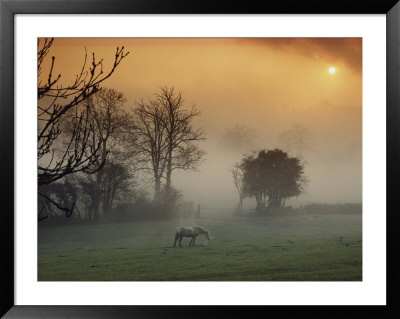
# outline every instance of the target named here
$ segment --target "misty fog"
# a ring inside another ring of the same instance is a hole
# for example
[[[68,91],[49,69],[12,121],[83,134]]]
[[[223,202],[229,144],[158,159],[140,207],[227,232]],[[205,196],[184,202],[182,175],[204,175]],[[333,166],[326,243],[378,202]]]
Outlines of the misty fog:
[[[288,200],[287,205],[297,206],[309,203],[341,203],[362,201],[362,119],[361,96],[361,39],[286,39],[80,39],[56,39],[52,52],[57,58],[53,73],[63,73],[63,80],[68,80],[79,71],[85,46],[88,52],[95,52],[100,57],[112,56],[114,47],[123,45],[131,52],[122,65],[102,86],[114,88],[125,94],[127,100],[124,107],[130,111],[138,100],[150,98],[164,85],[172,86],[183,94],[185,109],[195,105],[201,113],[192,124],[196,128],[203,128],[207,139],[199,146],[208,153],[195,171],[173,171],[172,185],[182,193],[184,201],[200,204],[203,213],[231,212],[237,204],[237,196],[230,171],[243,155],[257,150],[280,148],[292,156],[300,156],[305,166],[306,188],[300,196]],[[300,150],[295,147],[289,147],[279,138],[283,132],[292,130],[296,125],[305,128],[309,134],[307,145]],[[249,132],[248,139],[236,146],[223,141],[227,132],[235,127],[241,127]],[[139,184],[151,194],[152,184],[139,179]],[[328,74],[329,66],[335,66],[337,74]],[[255,205],[250,198],[245,203],[247,208]],[[105,66],[110,62],[105,59]]]
[[[202,123],[206,130],[208,138],[204,145],[207,155],[206,159],[200,166],[197,172],[180,172],[175,175],[175,186],[183,192],[186,200],[190,199],[201,204],[205,208],[212,210],[224,209],[231,211],[237,203],[237,196],[230,171],[235,163],[240,161],[243,154],[260,149],[271,149],[279,147],[293,156],[300,155],[305,163],[305,175],[308,180],[304,193],[298,197],[290,199],[287,204],[295,206],[302,205],[313,202],[336,203],[356,202],[360,203],[362,199],[362,169],[361,162],[362,158],[361,109],[353,107],[339,107],[323,102],[315,107],[306,109],[299,109],[284,107],[272,113],[265,123],[251,124],[257,121],[257,116],[249,114],[247,122],[238,116],[229,125],[216,129],[208,128],[207,123]],[[290,129],[297,124],[301,124],[311,132],[310,146],[298,154],[297,150],[287,148],[279,142],[279,135],[282,131]],[[255,135],[251,146],[235,149],[226,146],[221,139],[227,129],[234,127],[238,123],[254,131]],[[254,205],[251,201],[247,201],[249,206]]]

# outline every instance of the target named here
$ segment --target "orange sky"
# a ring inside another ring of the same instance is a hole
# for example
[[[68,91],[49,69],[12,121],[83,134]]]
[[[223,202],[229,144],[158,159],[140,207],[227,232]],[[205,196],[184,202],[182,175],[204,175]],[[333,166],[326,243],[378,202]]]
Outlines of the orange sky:
[[[182,93],[188,107],[195,103],[202,114],[196,124],[205,128],[208,138],[206,145],[210,161],[218,157],[218,139],[225,129],[239,123],[255,130],[257,134],[259,147],[272,148],[276,143],[276,137],[280,132],[289,128],[295,123],[300,123],[311,129],[315,137],[319,156],[310,154],[310,158],[316,157],[315,166],[324,171],[324,158],[330,161],[355,145],[361,150],[362,62],[362,38],[186,38],[103,38],[81,39],[57,38],[49,54],[56,56],[54,74],[62,73],[61,83],[69,83],[79,71],[83,62],[85,45],[89,54],[95,52],[98,59],[103,58],[106,71],[113,60],[115,48],[123,45],[130,53],[112,76],[103,86],[112,87],[124,93],[127,98],[126,109],[133,107],[136,100],[149,97],[162,85],[173,86]],[[358,174],[352,176],[358,199],[361,195],[361,160],[358,156],[356,162],[346,162],[346,168],[342,170],[344,179],[350,167],[356,167]],[[200,170],[207,171],[211,163],[206,161]],[[310,186],[316,190],[321,187],[318,183]],[[329,73],[329,67],[335,67],[336,73]],[[314,180],[318,180],[320,174],[315,173]]]
[[[313,107],[324,101],[341,106],[361,107],[362,90],[361,73],[361,38],[292,39],[288,38],[249,38],[245,39],[225,38],[187,38],[132,38],[128,39],[118,38],[67,39],[55,39],[51,54],[56,56],[55,73],[61,73],[63,82],[71,81],[83,62],[85,45],[89,54],[95,51],[97,58],[104,58],[106,69],[112,61],[115,48],[122,45],[131,53],[121,64],[113,76],[103,85],[115,88],[125,93],[128,99],[127,107],[134,105],[134,101],[151,95],[164,85],[173,86],[182,92],[188,104],[196,103],[199,109],[203,111],[203,118],[207,123],[214,122],[216,126],[222,121],[230,122],[245,121],[247,125],[260,125],[259,120],[267,110],[275,108],[306,108]],[[328,71],[332,65],[337,71],[332,75]]]

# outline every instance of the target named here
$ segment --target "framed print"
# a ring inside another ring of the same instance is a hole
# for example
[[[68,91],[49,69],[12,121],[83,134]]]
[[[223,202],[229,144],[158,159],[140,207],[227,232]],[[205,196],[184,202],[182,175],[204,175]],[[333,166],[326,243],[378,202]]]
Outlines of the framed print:
[[[391,317],[397,313],[395,245],[398,241],[395,189],[399,108],[399,26],[400,4],[395,1],[351,1],[343,5],[332,1],[316,4],[311,1],[297,1],[224,5],[212,3],[117,1],[52,1],[1,1],[1,124],[3,200],[2,316],[9,317],[159,317],[215,314],[256,311],[266,315],[306,315],[323,312],[335,317],[374,312],[378,317]]]

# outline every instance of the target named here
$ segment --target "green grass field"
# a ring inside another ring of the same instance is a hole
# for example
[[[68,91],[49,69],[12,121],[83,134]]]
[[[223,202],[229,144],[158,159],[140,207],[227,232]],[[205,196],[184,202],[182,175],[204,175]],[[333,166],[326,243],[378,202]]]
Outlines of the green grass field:
[[[38,281],[45,281],[358,281],[362,280],[362,238],[361,215],[298,215],[275,217],[243,217],[187,219],[163,221],[115,223],[107,224],[39,227],[38,246]],[[175,230],[178,225],[202,225],[211,231],[212,240],[208,242],[204,236],[199,236],[195,247],[188,247],[189,238],[183,238],[182,248],[172,248]]]

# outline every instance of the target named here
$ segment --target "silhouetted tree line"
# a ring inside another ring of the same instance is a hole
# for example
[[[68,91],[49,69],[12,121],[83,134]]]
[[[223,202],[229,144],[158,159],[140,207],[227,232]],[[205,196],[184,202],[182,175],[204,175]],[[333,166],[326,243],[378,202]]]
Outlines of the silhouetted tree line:
[[[60,84],[61,75],[54,76],[55,57],[51,57],[50,66],[45,82],[41,81],[44,62],[48,57],[54,39],[45,39],[38,42],[38,215],[39,221],[51,217],[75,215],[81,219],[98,220],[100,216],[111,219],[118,213],[113,208],[116,202],[127,201],[131,203],[118,207],[122,213],[125,207],[131,207],[136,212],[145,212],[150,216],[170,217],[176,211],[178,203],[182,196],[172,185],[172,175],[175,170],[195,170],[206,154],[198,145],[206,138],[203,130],[192,127],[192,122],[200,113],[194,105],[188,110],[184,108],[184,102],[181,92],[176,92],[174,88],[163,87],[149,101],[141,100],[129,113],[123,109],[126,99],[123,93],[111,88],[103,88],[99,85],[112,75],[121,62],[130,52],[124,53],[124,48],[117,48],[111,69],[107,71],[103,70],[103,60],[97,60],[93,52],[90,64],[86,52],[83,65],[74,82],[69,84]],[[154,185],[154,199],[149,200],[147,195],[138,187],[138,175],[141,171]]]

